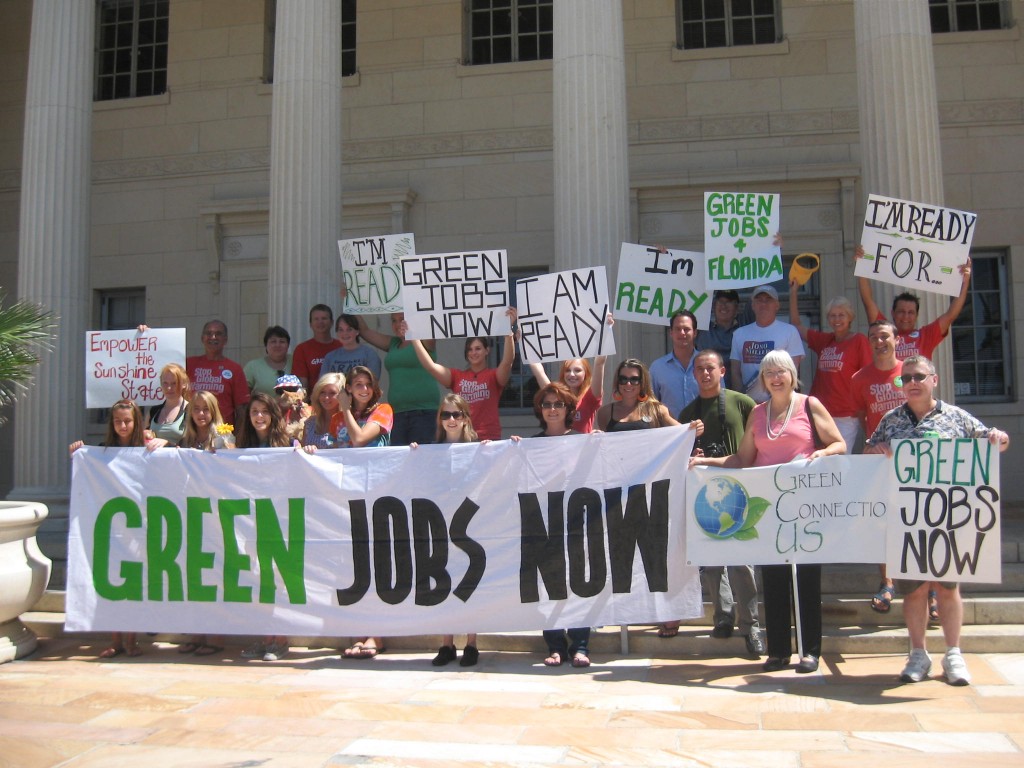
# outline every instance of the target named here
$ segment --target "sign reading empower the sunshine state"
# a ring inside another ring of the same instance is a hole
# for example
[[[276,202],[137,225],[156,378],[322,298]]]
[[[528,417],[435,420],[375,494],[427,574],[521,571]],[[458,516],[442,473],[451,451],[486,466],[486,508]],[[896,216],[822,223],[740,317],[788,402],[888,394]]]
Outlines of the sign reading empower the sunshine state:
[[[510,305],[507,254],[505,250],[421,255],[417,254],[404,257],[401,264],[405,319],[408,326],[407,339],[438,339],[462,337],[505,335],[511,331],[511,323],[505,312]]]
[[[346,290],[343,312],[351,314],[373,314],[399,312],[403,310],[401,283],[401,259],[415,252],[414,234],[392,234],[339,241],[338,245],[341,259],[342,275]]]
[[[776,281],[784,277],[780,246],[774,244],[780,223],[780,198],[779,194],[753,193],[706,192],[704,198],[704,224],[706,271],[706,287],[712,289],[750,287]]]
[[[687,562],[700,565],[862,563],[878,563],[884,560],[887,521],[892,515],[893,487],[885,456],[867,456],[838,456],[796,461],[781,465],[744,469],[699,468],[689,476],[687,490]]]
[[[687,309],[696,315],[699,329],[710,327],[711,309],[710,294],[705,285],[705,259],[703,253],[673,250],[661,251],[658,247],[623,243],[621,247],[614,303],[614,315],[618,319],[664,326],[675,312]]]
[[[119,630],[350,636],[499,631],[654,622],[702,615],[698,570],[682,565],[685,547],[682,514],[687,459],[694,441],[692,430],[663,429],[643,433],[576,435],[539,440],[327,451],[312,456],[286,448],[208,453],[179,450],[85,448],[74,453],[70,521],[66,627],[70,630]]]
[[[605,268],[602,266],[547,274],[516,281],[519,330],[523,360],[527,364],[615,354],[614,339],[607,322],[610,306]]]
[[[175,363],[185,367],[186,333],[184,328],[148,329],[142,332],[135,330],[107,331],[87,331],[85,337],[86,388],[86,408],[106,408],[120,399],[132,399],[141,407],[162,402],[163,396],[160,386],[160,371],[166,364]]]
[[[899,440],[892,443],[892,462],[898,493],[897,504],[889,526],[886,562],[891,576],[920,580],[997,583],[1001,582],[1001,551],[999,450],[988,441],[965,438],[931,438],[923,440]]]
[[[861,241],[865,254],[855,265],[855,275],[914,289],[954,296],[961,292],[963,280],[959,267],[967,263],[978,215],[963,211],[870,194],[867,204]]]

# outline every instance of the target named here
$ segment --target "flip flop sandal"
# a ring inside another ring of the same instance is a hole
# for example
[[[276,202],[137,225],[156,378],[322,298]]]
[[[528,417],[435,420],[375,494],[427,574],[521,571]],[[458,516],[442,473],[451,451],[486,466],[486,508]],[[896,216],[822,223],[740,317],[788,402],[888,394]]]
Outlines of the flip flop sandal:
[[[384,648],[372,646],[361,646],[358,654],[351,658],[364,659],[370,659],[375,657],[384,651]]]
[[[99,658],[106,659],[114,658],[125,653],[125,649],[119,647],[111,646],[102,651],[99,655]]]
[[[136,657],[141,656],[143,652],[138,645],[133,645],[125,648],[125,652],[127,656],[132,657]]]
[[[877,612],[884,614],[889,612],[891,608],[891,603],[895,596],[894,586],[883,583],[879,585],[879,591],[871,599],[871,608]]]
[[[670,626],[662,625],[658,630],[657,635],[659,638],[668,639],[676,637],[679,631],[679,626]]]
[[[589,657],[581,653],[576,653],[572,660],[572,666],[576,668],[588,668],[591,664]]]
[[[545,666],[554,667],[561,666],[563,662],[563,658],[559,652],[552,652],[543,662]]]
[[[345,658],[358,658],[364,648],[362,644],[358,642],[343,650],[342,655]]]

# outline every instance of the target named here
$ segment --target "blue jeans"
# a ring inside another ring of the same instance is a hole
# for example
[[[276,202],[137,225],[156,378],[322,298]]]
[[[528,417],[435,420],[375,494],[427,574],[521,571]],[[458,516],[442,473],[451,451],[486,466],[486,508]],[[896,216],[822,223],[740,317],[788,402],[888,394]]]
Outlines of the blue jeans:
[[[591,630],[589,626],[581,628],[571,628],[567,630],[557,629],[543,631],[543,637],[548,647],[549,653],[559,653],[564,660],[578,653],[589,656],[588,645]]]

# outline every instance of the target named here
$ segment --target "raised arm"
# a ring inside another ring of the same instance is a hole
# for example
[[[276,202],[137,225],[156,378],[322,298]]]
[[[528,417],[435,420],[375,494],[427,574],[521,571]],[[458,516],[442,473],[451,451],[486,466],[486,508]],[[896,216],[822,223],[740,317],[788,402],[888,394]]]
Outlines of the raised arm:
[[[542,363],[529,363],[529,368],[540,388],[546,387],[550,382]]]
[[[960,266],[960,270],[963,278],[962,287],[960,293],[950,304],[949,309],[938,318],[939,327],[944,337],[947,334],[951,325],[956,319],[964,308],[966,302],[969,286],[971,271],[971,260],[969,257],[965,264]]]
[[[513,330],[505,337],[503,353],[502,357],[496,369],[496,379],[499,386],[504,387],[508,382],[510,378],[515,356],[515,334]],[[517,321],[517,310],[513,307],[509,307],[506,312],[510,319],[512,326],[514,330]]]
[[[452,381],[452,377],[450,369],[436,362],[432,359],[421,341],[414,338],[411,342],[416,355],[422,367],[434,378],[446,388],[451,388]]]
[[[362,338],[375,347],[385,352],[389,351],[391,336],[369,327],[362,315],[357,315],[358,328],[359,334]]]
[[[798,297],[797,299],[798,286],[795,281],[791,281],[789,285],[789,312],[790,322],[798,331],[802,339],[807,342],[807,328],[802,325],[798,305]]]
[[[867,315],[867,320],[869,324],[875,321],[882,315],[873,297],[870,280],[860,275],[857,279],[860,296]],[[855,261],[863,257],[865,252],[863,246],[858,244],[855,250]]]

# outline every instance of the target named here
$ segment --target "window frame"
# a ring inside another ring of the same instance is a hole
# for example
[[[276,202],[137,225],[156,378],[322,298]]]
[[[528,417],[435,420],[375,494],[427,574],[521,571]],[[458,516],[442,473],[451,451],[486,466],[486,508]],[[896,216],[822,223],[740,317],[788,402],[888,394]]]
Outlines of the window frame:
[[[96,0],[96,10],[94,44],[94,101],[103,102],[162,95],[168,91],[168,51],[170,0],[150,0],[158,6],[152,20],[158,33],[161,20],[165,37],[150,42],[140,43],[140,5],[148,0]],[[116,20],[112,25],[104,22],[104,6],[118,8],[131,6],[131,43],[129,47],[117,45],[117,32],[123,24],[127,26],[127,21]],[[140,71],[140,50],[147,47],[153,47],[153,67]],[[128,49],[132,64],[128,70],[119,70],[117,64],[118,52]],[[145,92],[139,92],[139,73],[151,74],[151,88]],[[113,47],[103,47],[104,30],[113,26],[115,39]],[[127,74],[129,81],[129,94],[118,94],[118,80]],[[104,71],[103,61],[109,55],[113,56],[112,69]],[[108,81],[111,85],[110,95],[104,95],[104,85]],[[163,67],[157,66],[162,57]],[[162,84],[158,84],[162,76]]]
[[[772,40],[735,43],[737,22],[741,20],[763,18],[769,14],[758,14],[754,7],[757,0],[750,0],[751,12],[749,16],[734,16],[733,0],[722,0],[723,17],[711,19],[707,18],[707,4],[710,0],[675,0],[676,32],[676,47],[681,50],[691,51],[778,44],[783,41],[781,0],[772,0],[772,15],[774,30],[774,36]],[[710,22],[724,22],[725,40],[724,44],[708,45],[707,27]],[[686,45],[688,27],[698,24],[702,27],[702,45]],[[700,2],[702,14],[700,18],[687,18],[685,6],[691,2]],[[752,28],[752,34],[756,34],[756,28]]]
[[[491,64],[502,64],[552,60],[554,36],[553,23],[553,0],[505,0],[509,5],[499,8],[493,7],[494,0],[464,0],[463,7],[464,50],[463,63],[468,66],[483,66]],[[537,14],[537,28],[531,32],[520,32],[520,21],[525,11],[535,9]],[[509,15],[509,31],[507,35],[494,35],[494,22],[495,14],[507,11]],[[492,34],[476,36],[474,32],[474,19],[490,13],[491,19],[489,26]],[[475,42],[489,39],[490,57],[486,60],[479,60],[474,56]],[[509,58],[496,58],[494,54],[494,40],[509,40]],[[536,44],[536,56],[524,59],[521,52],[524,41],[532,38]],[[551,23],[550,29],[543,26],[545,8]],[[551,42],[545,51],[543,41],[545,37]],[[486,2],[490,7],[474,7],[478,3]]]
[[[930,0],[928,4],[930,27],[933,34],[945,34],[961,32],[983,31],[1009,28],[1011,24],[1011,3],[1007,0]],[[999,18],[999,23],[993,26],[981,26],[982,17],[981,12],[982,7],[989,7],[997,9]],[[974,9],[974,17],[976,25],[961,30],[960,11]],[[944,14],[943,20],[947,29],[936,29],[936,22],[939,14]]]
[[[358,75],[357,54],[357,17],[358,11],[357,0],[340,0],[342,13],[341,26],[341,74],[343,78]],[[273,84],[275,56],[276,22],[276,10],[277,0],[265,0],[264,11],[263,82],[268,85]],[[346,42],[351,42],[350,46],[346,48]]]
[[[958,402],[966,404],[1012,402],[1015,398],[1013,375],[1014,367],[1012,329],[1008,252],[1003,249],[972,249],[972,274],[965,306],[950,328],[954,377],[953,391]],[[990,347],[978,339],[978,334],[985,329],[999,328],[1001,357],[980,357],[981,353]],[[985,369],[1002,372],[1002,393],[978,394]],[[976,276],[988,263],[994,263],[996,272],[993,284],[978,289]],[[985,308],[991,306],[986,297],[998,297],[998,315],[995,321],[984,322]],[[965,381],[962,377],[965,370],[973,372],[971,381]],[[970,384],[975,394],[964,387]]]

